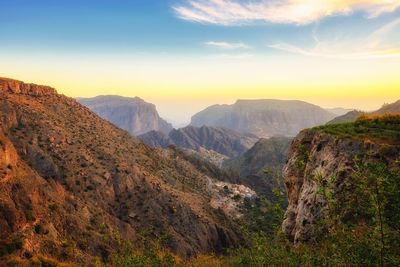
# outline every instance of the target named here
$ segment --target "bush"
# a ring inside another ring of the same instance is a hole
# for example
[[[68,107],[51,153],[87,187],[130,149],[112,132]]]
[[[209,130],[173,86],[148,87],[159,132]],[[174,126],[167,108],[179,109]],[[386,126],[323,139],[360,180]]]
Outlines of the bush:
[[[0,243],[0,257],[11,254],[21,249],[23,244],[22,238],[21,237],[17,237],[15,238],[10,240],[2,241]]]

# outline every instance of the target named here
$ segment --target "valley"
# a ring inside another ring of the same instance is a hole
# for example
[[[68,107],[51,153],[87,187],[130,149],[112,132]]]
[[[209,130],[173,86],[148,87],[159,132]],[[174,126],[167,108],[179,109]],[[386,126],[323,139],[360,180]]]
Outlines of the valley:
[[[291,130],[289,135],[260,138],[256,134],[213,126],[189,126],[174,130],[160,118],[154,106],[136,98],[103,97],[92,100],[76,100],[57,93],[55,88],[0,78],[0,264],[7,266],[97,266],[208,266],[215,263],[219,266],[258,266],[291,264],[318,265],[327,260],[339,265],[350,262],[355,265],[376,264],[381,261],[393,266],[400,261],[397,241],[399,234],[398,206],[400,146],[400,121],[395,104],[387,105],[375,113],[363,114],[353,122],[324,124],[334,116],[322,111],[321,123],[295,133]],[[268,117],[258,117],[268,122],[257,134],[271,130]],[[362,254],[364,249],[372,251],[367,258]],[[281,128],[292,129],[289,122]]]

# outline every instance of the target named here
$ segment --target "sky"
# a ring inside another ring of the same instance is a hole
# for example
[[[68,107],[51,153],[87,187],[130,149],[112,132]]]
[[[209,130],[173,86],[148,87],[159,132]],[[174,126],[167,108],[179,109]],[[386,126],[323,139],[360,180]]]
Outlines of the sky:
[[[325,107],[339,107],[373,110],[384,104],[400,99],[400,0],[175,0],[0,0],[0,68],[0,76],[53,86],[61,93],[71,97],[88,97],[107,94],[129,96],[138,96],[156,105],[158,110],[163,117],[177,124],[189,121],[193,114],[212,104],[233,103],[238,99],[298,99]]]

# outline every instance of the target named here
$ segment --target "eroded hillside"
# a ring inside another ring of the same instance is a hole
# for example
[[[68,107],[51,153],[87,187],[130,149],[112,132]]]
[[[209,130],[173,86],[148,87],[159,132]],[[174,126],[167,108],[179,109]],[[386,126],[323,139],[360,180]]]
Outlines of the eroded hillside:
[[[7,244],[15,250],[20,257],[29,259],[32,255],[43,254],[62,260],[84,264],[90,262],[94,257],[105,258],[117,248],[115,235],[125,239],[136,240],[144,230],[153,238],[168,238],[168,247],[185,258],[198,253],[216,252],[228,247],[237,245],[240,238],[230,221],[223,213],[210,207],[211,196],[207,186],[211,178],[198,171],[193,165],[182,159],[174,158],[167,152],[150,148],[134,138],[128,133],[103,120],[73,99],[57,94],[55,90],[49,87],[33,85],[7,79],[0,79],[0,101],[1,143],[0,155],[1,175],[0,186],[1,194],[0,209],[1,239]]]

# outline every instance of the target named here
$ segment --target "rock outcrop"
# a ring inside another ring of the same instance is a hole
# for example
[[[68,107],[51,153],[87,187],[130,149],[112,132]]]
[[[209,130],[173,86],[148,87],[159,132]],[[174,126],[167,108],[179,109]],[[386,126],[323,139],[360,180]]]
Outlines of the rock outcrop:
[[[356,166],[363,166],[365,162],[377,160],[386,164],[391,168],[399,168],[398,163],[400,152],[399,139],[386,141],[382,135],[378,135],[382,140],[360,134],[356,135],[350,131],[354,135],[344,134],[327,134],[323,127],[316,129],[304,130],[292,141],[287,163],[284,168],[284,178],[289,202],[282,228],[288,237],[296,243],[315,240],[314,227],[320,219],[330,215],[327,210],[327,198],[322,192],[322,185],[326,185],[334,198],[340,193],[345,183],[352,181]],[[369,135],[377,131],[377,126],[369,132],[367,128],[359,127]]]
[[[4,78],[0,78],[0,92],[7,92],[17,94],[22,94],[34,96],[53,95],[57,93],[55,89],[51,87],[47,86],[33,84],[29,83],[25,83],[20,81]]]

